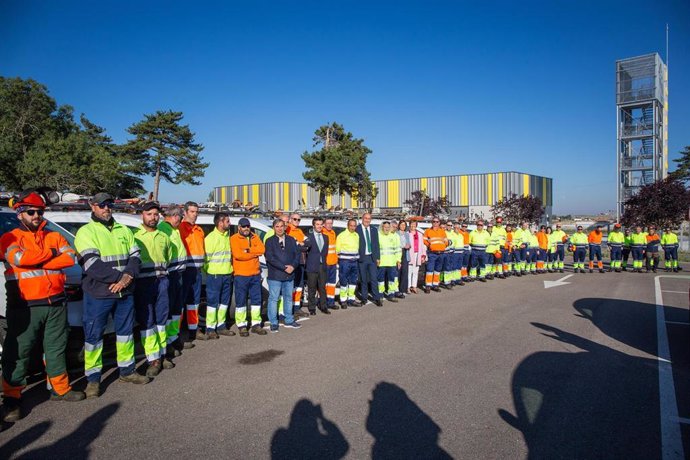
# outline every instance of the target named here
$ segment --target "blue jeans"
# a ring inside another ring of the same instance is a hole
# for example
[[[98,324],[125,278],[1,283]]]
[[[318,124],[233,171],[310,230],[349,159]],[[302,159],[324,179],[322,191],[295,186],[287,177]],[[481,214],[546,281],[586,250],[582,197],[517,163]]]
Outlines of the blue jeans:
[[[278,326],[278,300],[282,295],[283,303],[283,310],[285,318],[285,324],[290,324],[294,323],[292,294],[294,285],[294,280],[281,281],[268,279],[267,281],[269,290],[269,295],[267,309],[268,318],[272,326]]]
[[[367,256],[366,255],[358,260],[358,264],[360,276],[360,286],[362,302],[366,303],[368,301],[369,287],[371,286],[371,293],[372,297],[375,301],[380,299],[381,295],[378,290],[377,273],[377,267],[376,262],[371,255]]]

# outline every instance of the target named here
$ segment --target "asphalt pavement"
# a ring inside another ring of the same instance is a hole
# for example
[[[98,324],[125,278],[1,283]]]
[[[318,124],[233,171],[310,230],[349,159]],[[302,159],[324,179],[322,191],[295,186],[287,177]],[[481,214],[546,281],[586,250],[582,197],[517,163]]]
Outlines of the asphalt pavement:
[[[106,374],[104,394],[98,399],[75,403],[48,401],[43,382],[36,382],[26,394],[27,417],[0,432],[0,458],[184,458],[188,457],[257,458],[488,458],[492,459],[617,458],[681,458],[690,451],[690,333],[688,307],[689,271],[672,278],[651,274],[614,273],[574,275],[547,290],[544,280],[557,281],[568,274],[550,274],[472,284],[439,293],[411,295],[397,304],[372,305],[309,318],[300,330],[281,329],[279,333],[245,338],[233,337],[200,343],[176,360],[177,368],[164,372],[151,383],[143,386],[119,383],[113,370]],[[658,358],[665,332],[670,356],[667,363]],[[671,372],[671,393],[662,376],[666,364]],[[656,308],[659,295],[665,308]]]

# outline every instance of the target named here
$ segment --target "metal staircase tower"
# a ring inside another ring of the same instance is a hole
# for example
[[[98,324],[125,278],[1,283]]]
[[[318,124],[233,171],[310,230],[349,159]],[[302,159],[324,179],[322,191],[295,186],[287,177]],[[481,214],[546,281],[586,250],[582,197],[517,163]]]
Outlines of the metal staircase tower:
[[[643,186],[667,177],[668,161],[667,134],[668,130],[668,69],[657,53],[645,55],[616,61],[617,144],[617,219],[622,215],[624,202],[636,193]]]

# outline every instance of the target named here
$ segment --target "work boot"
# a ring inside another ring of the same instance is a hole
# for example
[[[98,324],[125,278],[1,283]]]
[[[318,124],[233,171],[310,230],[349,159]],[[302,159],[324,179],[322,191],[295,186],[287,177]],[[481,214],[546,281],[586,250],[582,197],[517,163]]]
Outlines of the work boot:
[[[627,267],[622,267],[622,271],[627,271]]]
[[[374,301],[374,302],[377,307],[382,307],[383,305],[382,299],[380,298],[379,298]]]
[[[439,286],[432,286],[431,289],[435,292],[440,292],[440,290]]]
[[[193,342],[189,341],[186,341],[182,342],[182,349],[187,350],[195,347],[195,345]]]
[[[340,307],[341,310],[346,310],[348,308],[348,304],[346,303],[342,303]]]
[[[146,377],[152,378],[158,376],[162,368],[160,360],[157,359],[151,362],[150,362],[148,367],[146,371]]]
[[[422,289],[424,289],[425,294],[429,294],[430,292],[430,287],[428,286],[426,286]]]
[[[486,279],[489,280],[493,280],[493,275],[489,274],[490,275],[486,275]]]
[[[441,287],[447,290],[451,290],[452,288],[453,287],[448,284],[445,283],[441,284]]]
[[[339,310],[341,307],[338,305],[336,304],[334,304],[328,307],[328,308],[332,310]]]
[[[603,269],[599,269],[599,273],[605,273],[605,270]]]
[[[211,340],[215,339],[219,339],[218,333],[214,330],[212,330],[207,332],[208,339]]]
[[[309,314],[305,312],[300,308],[300,309],[295,310],[294,314],[294,318],[296,319],[305,318],[309,317]]]
[[[362,303],[358,300],[355,299],[355,300],[348,301],[348,306],[358,307],[362,305]]]
[[[482,282],[486,282],[486,279],[482,277],[481,277],[477,279],[479,280],[478,281]]]
[[[496,276],[500,279],[506,279],[506,276],[504,274],[500,274]]]
[[[201,331],[197,331],[196,336],[196,340],[205,341],[209,340],[209,338],[207,334]]]
[[[564,273],[564,269],[560,268],[562,269],[559,269],[560,274],[561,273]]]
[[[239,330],[239,335],[242,337],[248,337],[249,335],[249,331],[248,333],[247,327],[240,327]]]
[[[162,368],[168,370],[168,369],[172,369],[176,366],[175,365],[170,359],[166,358],[165,357],[162,361]]]
[[[4,397],[3,402],[3,414],[2,421],[9,423],[13,423],[21,419],[23,416],[21,408],[21,400],[16,398]]]
[[[674,273],[676,273],[680,270],[676,267],[674,267],[673,270]]]
[[[54,401],[66,401],[71,402],[80,401],[86,399],[86,396],[84,392],[73,390],[71,390],[66,393],[62,395],[59,395],[55,393],[51,393],[50,399]]]
[[[122,375],[119,377],[119,381],[127,383],[140,384],[147,384],[152,380],[147,376],[142,375],[135,371],[133,373],[123,376]]]
[[[235,336],[236,334],[235,332],[227,328],[217,331],[218,336],[219,335],[226,336]]]
[[[176,348],[171,344],[166,346],[166,356],[171,357],[178,357],[182,354],[180,350]]]
[[[387,300],[390,302],[397,303],[398,301],[394,296],[390,295],[391,296],[387,296],[386,299]]]
[[[589,273],[593,273],[593,269],[589,269]]]
[[[84,392],[87,399],[94,398],[96,398],[100,396],[100,383],[98,382],[89,382],[86,387],[85,392]]]
[[[461,280],[456,284],[459,286],[464,286],[465,284],[465,282]]]
[[[520,277],[522,276],[521,272],[517,271],[516,270],[515,275],[516,277]]]
[[[251,332],[254,333],[258,335],[267,335],[267,331],[262,328],[258,325],[255,325],[251,327]]]
[[[621,269],[620,268],[616,268],[615,271],[615,272],[620,273],[621,271]]]

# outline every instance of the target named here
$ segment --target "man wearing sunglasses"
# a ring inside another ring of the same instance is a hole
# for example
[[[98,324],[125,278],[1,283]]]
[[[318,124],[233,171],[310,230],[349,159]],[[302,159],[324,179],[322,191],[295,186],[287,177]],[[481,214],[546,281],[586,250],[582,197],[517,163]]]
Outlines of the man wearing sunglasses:
[[[294,315],[296,319],[304,318],[309,316],[309,314],[301,310],[303,288],[305,280],[305,266],[306,258],[305,254],[301,254],[300,259],[300,264],[295,269],[293,293],[293,305]],[[294,238],[301,253],[305,253],[304,241],[306,236],[303,231],[299,227],[301,220],[301,215],[294,213],[290,215],[286,233],[293,238]]]
[[[134,320],[134,303],[133,299],[134,281],[140,270],[140,251],[130,230],[114,220],[112,215],[113,197],[106,193],[98,193],[89,200],[92,212],[91,221],[79,229],[75,238],[75,244],[80,264],[83,270],[82,288],[84,292],[83,309],[83,323],[85,338],[85,372],[87,379],[86,397],[99,397],[102,367],[103,335],[110,316],[112,316],[116,335],[116,351],[121,383],[146,384],[151,380],[135,371],[133,330]]]
[[[230,241],[234,278],[234,286],[236,307],[235,314],[235,320],[242,338],[249,336],[247,316],[247,297],[250,301],[251,325],[251,332],[260,335],[267,335],[266,331],[261,328],[261,305],[262,299],[260,258],[265,252],[265,246],[259,237],[251,231],[250,222],[247,218],[241,218],[238,223],[239,231],[230,237]]]
[[[64,238],[58,233],[45,229],[46,222],[43,218],[45,203],[37,192],[24,193],[14,203],[12,208],[16,210],[20,227],[4,234],[0,240],[0,259],[4,259],[7,290],[7,335],[2,356],[2,381],[5,411],[3,421],[14,422],[21,418],[21,393],[25,386],[31,352],[35,343],[42,339],[45,356],[46,371],[51,388],[51,400],[77,401],[85,399],[84,393],[72,390],[66,370],[65,354],[68,332],[66,298],[64,289],[65,277],[62,269],[75,265],[75,253]]]

